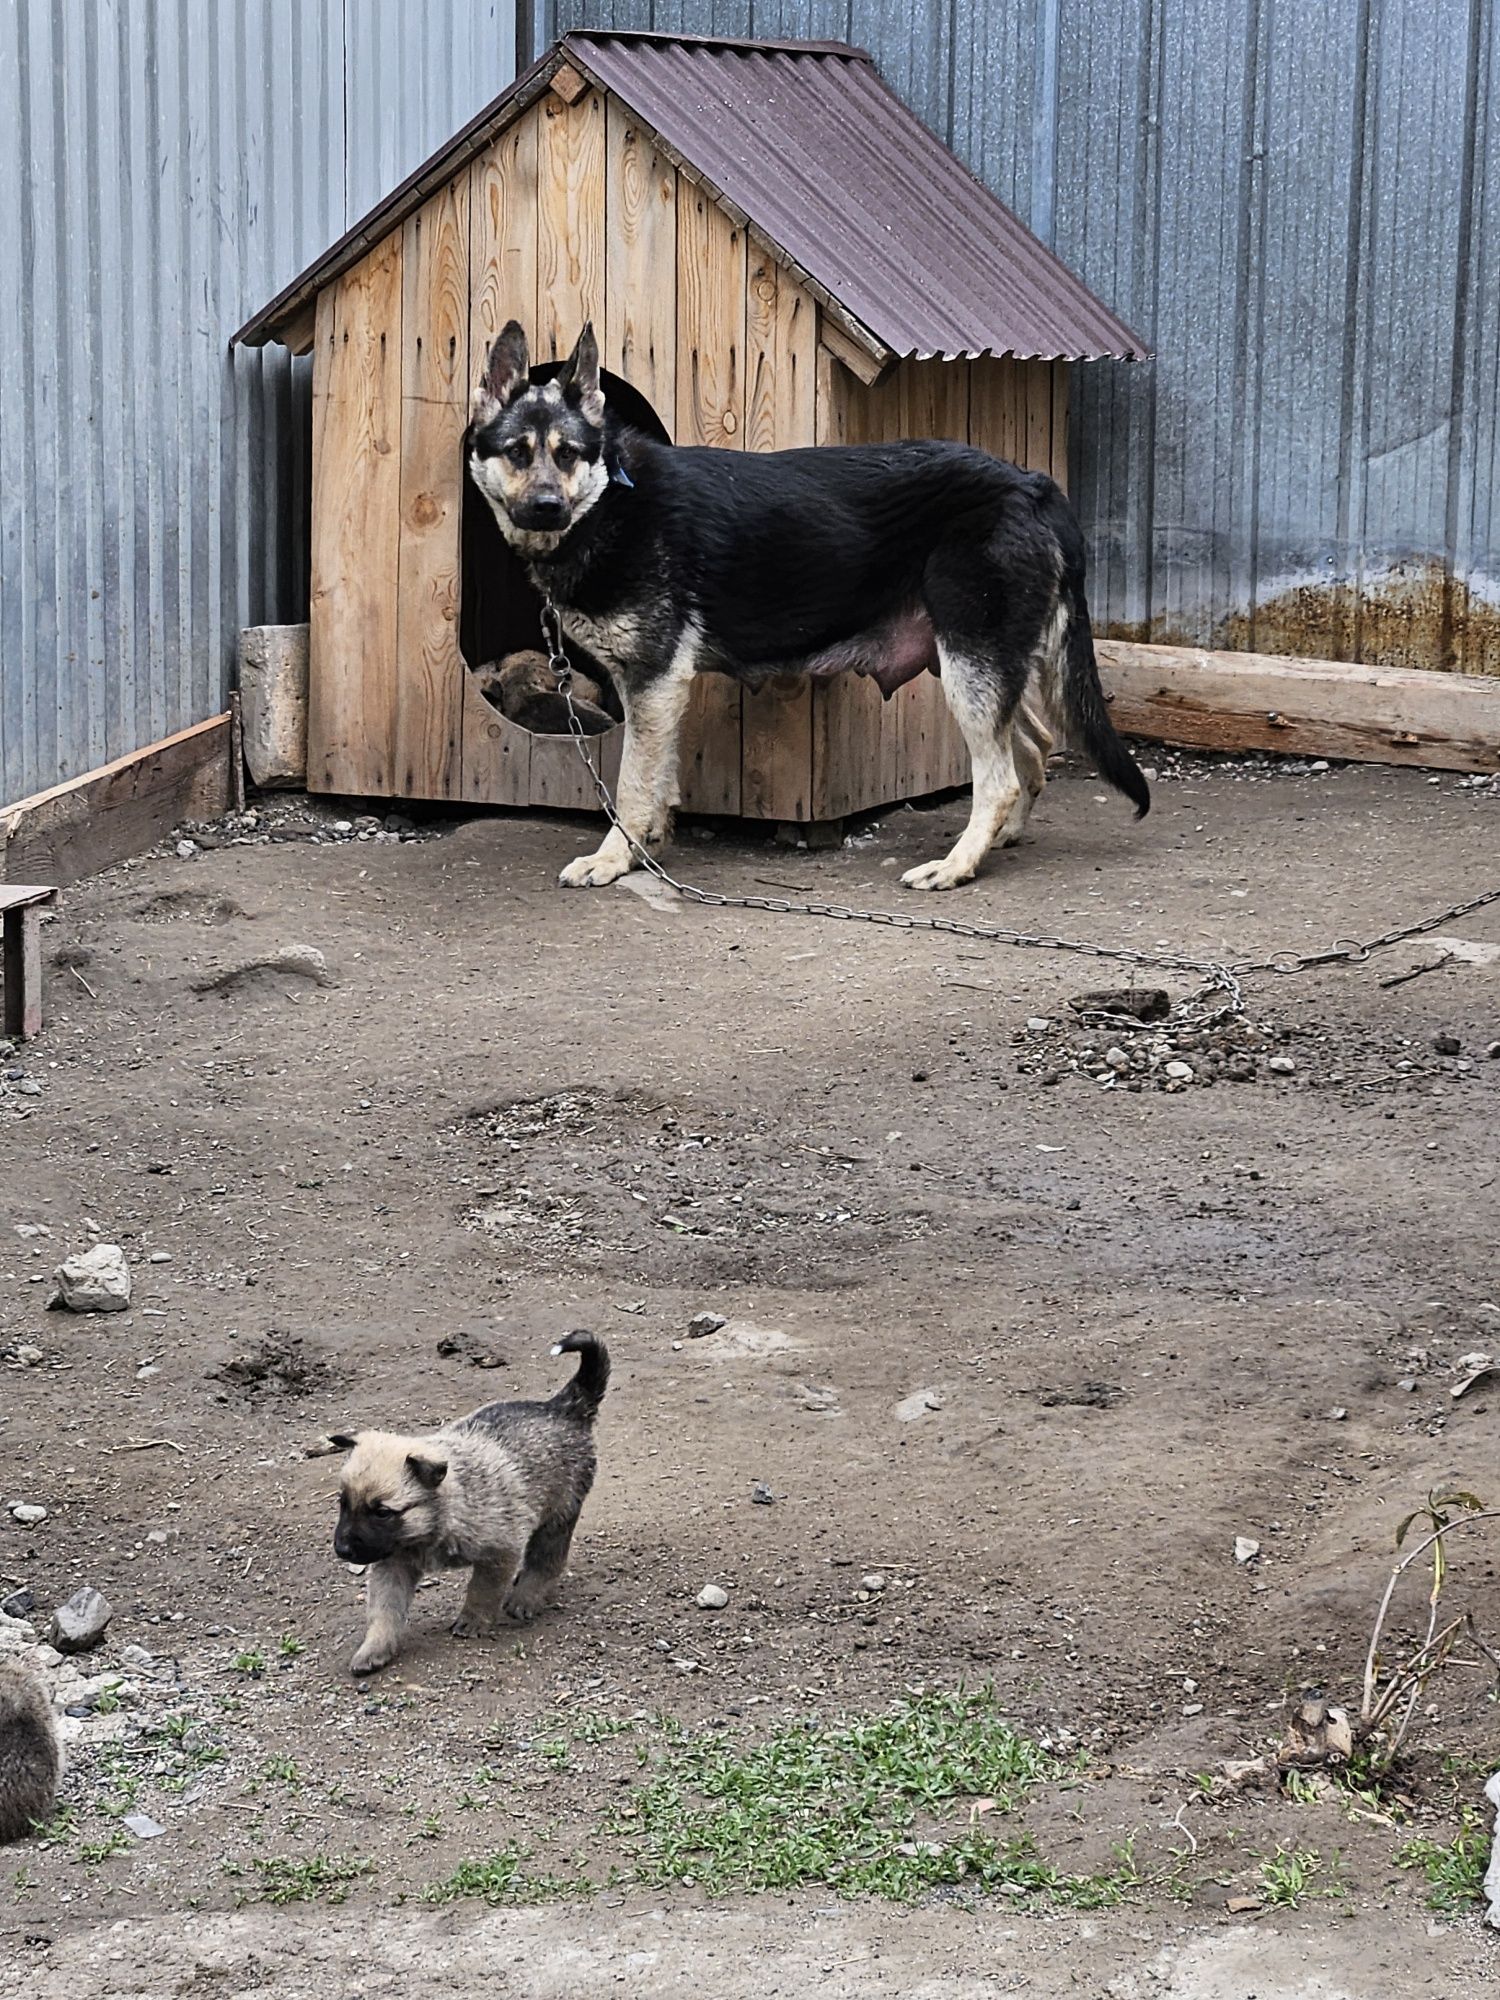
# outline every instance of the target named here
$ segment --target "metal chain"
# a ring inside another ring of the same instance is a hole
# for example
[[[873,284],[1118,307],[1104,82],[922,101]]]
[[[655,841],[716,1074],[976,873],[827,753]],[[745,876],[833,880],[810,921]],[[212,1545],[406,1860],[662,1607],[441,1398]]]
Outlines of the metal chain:
[[[687,900],[708,907],[742,909],[864,923],[910,932],[925,932],[1021,948],[1053,950],[1143,969],[1195,973],[1203,979],[1202,989],[1179,1006],[1178,1015],[1201,1010],[1203,1027],[1245,1012],[1241,978],[1260,973],[1295,974],[1326,964],[1360,964],[1376,952],[1436,929],[1475,910],[1500,901],[1500,885],[1481,892],[1439,912],[1366,941],[1338,939],[1321,951],[1302,953],[1282,951],[1268,957],[1225,962],[1166,951],[1107,945],[1056,935],[1015,931],[937,916],[855,908],[824,902],[710,891],[676,879],[625,827],[593,757],[572,698],[572,666],[566,651],[560,616],[550,597],[543,600],[541,627],[550,666],[567,711],[569,729],[610,825],[622,836],[640,867]]]

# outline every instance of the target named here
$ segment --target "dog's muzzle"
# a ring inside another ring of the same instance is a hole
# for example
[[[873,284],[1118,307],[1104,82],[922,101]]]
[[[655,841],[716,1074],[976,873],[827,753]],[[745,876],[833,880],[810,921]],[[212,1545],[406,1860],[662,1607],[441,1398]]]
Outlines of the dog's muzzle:
[[[569,506],[562,497],[536,496],[509,509],[514,525],[524,531],[534,533],[559,532],[569,525]]]

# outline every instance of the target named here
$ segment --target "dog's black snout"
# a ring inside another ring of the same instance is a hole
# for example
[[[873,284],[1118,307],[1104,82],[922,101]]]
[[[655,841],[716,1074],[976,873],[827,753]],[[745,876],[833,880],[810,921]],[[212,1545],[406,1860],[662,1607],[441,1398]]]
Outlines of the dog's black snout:
[[[562,496],[541,494],[528,499],[523,510],[525,525],[534,529],[545,529],[560,525],[566,520],[568,511],[566,502]]]

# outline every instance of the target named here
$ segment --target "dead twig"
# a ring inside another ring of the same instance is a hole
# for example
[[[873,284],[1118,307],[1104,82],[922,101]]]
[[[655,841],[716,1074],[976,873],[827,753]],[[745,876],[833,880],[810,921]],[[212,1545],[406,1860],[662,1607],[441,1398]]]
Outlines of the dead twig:
[[[78,967],[70,964],[68,968],[83,987],[90,997],[97,1000],[97,994]]]
[[[151,1450],[159,1448],[168,1448],[182,1455],[187,1455],[184,1447],[172,1440],[163,1438],[144,1440],[133,1440],[114,1446],[101,1447],[107,1455]]]
[[[1408,971],[1380,981],[1379,985],[1382,990],[1390,990],[1439,969],[1451,961],[1444,956]]]

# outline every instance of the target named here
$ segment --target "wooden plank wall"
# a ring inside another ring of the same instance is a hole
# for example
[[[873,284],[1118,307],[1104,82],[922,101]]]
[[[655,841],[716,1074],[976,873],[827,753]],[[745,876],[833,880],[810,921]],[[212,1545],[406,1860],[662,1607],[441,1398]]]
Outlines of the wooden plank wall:
[[[571,105],[551,93],[319,298],[316,323],[309,784],[313,790],[596,809],[595,793],[570,739],[534,737],[504,721],[477,691],[459,653],[461,442],[471,382],[502,323],[519,317],[540,360],[565,354],[585,317],[594,319],[605,365],[645,393],[677,441],[756,450],[923,435],[953,436],[1066,477],[1066,364],[905,362],[879,388],[865,388],[817,343],[817,306],[654,142],[623,105],[588,89]],[[797,821],[834,817],[967,781],[967,757],[933,677],[923,677],[883,704],[873,683],[850,676],[815,687],[792,678],[751,694],[712,674],[697,683],[683,741],[682,800],[691,810]],[[620,731],[593,742],[606,778],[617,775]]]

